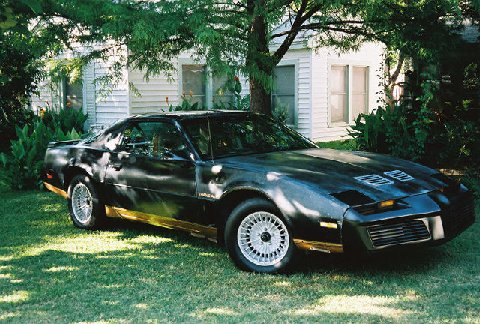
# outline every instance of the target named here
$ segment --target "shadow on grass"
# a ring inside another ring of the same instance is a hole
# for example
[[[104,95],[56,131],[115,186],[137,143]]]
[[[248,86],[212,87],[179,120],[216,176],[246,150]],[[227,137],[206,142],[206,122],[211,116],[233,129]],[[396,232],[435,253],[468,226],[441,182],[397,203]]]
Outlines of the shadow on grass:
[[[267,322],[276,321],[436,321],[475,320],[479,310],[480,272],[479,243],[476,237],[479,230],[478,224],[451,243],[441,247],[390,254],[362,260],[352,260],[345,257],[312,253],[301,255],[294,273],[287,275],[260,275],[238,271],[230,261],[225,250],[210,242],[181,233],[116,219],[108,230],[88,232],[77,229],[70,224],[64,200],[44,193],[25,193],[7,194],[0,208],[4,221],[0,226],[0,320],[65,322],[92,321],[218,321],[234,322],[243,321]]]

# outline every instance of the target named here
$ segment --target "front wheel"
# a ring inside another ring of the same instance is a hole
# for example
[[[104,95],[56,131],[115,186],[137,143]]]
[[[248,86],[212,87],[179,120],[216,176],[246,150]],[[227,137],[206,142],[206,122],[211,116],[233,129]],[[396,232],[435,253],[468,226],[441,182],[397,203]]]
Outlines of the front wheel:
[[[68,206],[73,224],[77,227],[85,229],[91,229],[98,228],[104,220],[105,216],[105,207],[101,202],[94,186],[90,179],[86,176],[82,175],[78,175],[73,178],[70,184],[68,192]]]
[[[295,252],[295,247],[288,227],[272,203],[263,199],[256,198],[247,200],[235,208],[230,215],[226,223],[225,234],[226,245],[229,253],[236,265],[242,269],[250,271],[265,273],[275,273],[284,271],[291,265]]]

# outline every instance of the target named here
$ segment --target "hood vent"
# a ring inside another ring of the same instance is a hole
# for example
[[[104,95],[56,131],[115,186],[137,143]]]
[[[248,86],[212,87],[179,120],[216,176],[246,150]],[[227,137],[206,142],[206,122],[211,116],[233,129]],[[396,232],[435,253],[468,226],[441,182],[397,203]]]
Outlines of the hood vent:
[[[336,193],[332,193],[331,195],[341,201],[351,206],[355,206],[373,203],[375,201],[374,200],[364,194],[359,192],[355,190],[349,190],[345,191]]]
[[[355,179],[366,184],[374,186],[387,185],[395,183],[393,181],[376,174],[372,174],[370,175],[365,175],[357,177],[355,177]]]
[[[415,179],[411,176],[402,171],[398,170],[394,170],[392,171],[384,172],[384,174],[392,178],[402,182],[406,182]]]

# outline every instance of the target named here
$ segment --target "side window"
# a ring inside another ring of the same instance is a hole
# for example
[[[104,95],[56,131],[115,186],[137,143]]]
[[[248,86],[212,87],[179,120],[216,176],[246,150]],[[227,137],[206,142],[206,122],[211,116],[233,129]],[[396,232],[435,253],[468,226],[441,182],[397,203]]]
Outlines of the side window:
[[[138,122],[130,124],[124,131],[123,136],[122,145],[128,152],[132,154],[167,160],[174,159],[179,157],[184,158],[188,157],[189,152],[183,140],[182,136],[178,131],[174,125],[166,122],[152,121],[145,122]]]
[[[183,122],[182,124],[185,129],[186,130],[191,141],[200,156],[205,159],[211,157],[211,149],[210,151],[211,144],[210,133],[208,127],[208,123],[206,119],[199,119],[197,120],[188,120]]]

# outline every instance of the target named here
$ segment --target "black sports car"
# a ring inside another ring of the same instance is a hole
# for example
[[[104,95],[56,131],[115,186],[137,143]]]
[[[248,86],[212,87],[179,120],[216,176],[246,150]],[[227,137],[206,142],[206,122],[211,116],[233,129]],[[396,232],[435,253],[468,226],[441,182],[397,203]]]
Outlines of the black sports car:
[[[475,218],[473,196],[464,186],[429,168],[412,162],[377,154],[321,149],[298,133],[263,116],[244,112],[180,112],[146,116],[136,116],[120,121],[96,136],[82,141],[56,142],[50,144],[45,159],[44,180],[47,188],[67,198],[71,217],[75,226],[88,229],[97,227],[109,217],[119,217],[187,231],[194,235],[224,243],[236,265],[243,269],[260,272],[278,272],[290,265],[297,248],[336,253],[347,251],[375,252],[393,248],[441,243],[454,237],[473,223]]]

